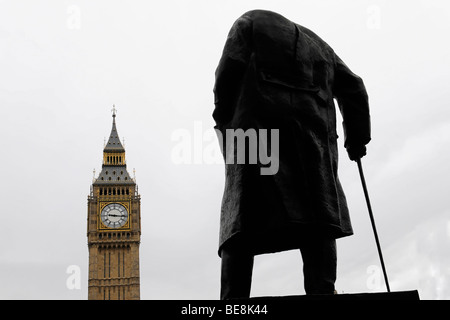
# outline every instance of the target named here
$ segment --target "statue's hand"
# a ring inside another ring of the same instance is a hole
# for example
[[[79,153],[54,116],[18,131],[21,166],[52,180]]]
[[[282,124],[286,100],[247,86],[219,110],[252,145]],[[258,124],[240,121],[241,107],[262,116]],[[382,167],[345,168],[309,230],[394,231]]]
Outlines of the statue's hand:
[[[364,145],[360,145],[356,146],[349,146],[348,145],[347,150],[350,160],[355,161],[361,158],[366,155],[366,146]]]

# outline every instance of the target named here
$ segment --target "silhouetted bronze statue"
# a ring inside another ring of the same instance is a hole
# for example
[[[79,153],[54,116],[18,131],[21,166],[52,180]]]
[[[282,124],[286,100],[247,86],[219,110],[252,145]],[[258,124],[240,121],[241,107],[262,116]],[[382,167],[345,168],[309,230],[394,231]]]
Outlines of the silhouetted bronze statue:
[[[311,31],[273,12],[257,10],[243,14],[231,28],[216,72],[214,117],[219,135],[224,139],[222,149],[225,160],[226,181],[221,211],[219,254],[222,260],[221,299],[249,297],[254,256],[300,248],[303,261],[304,287],[307,294],[334,294],[336,276],[336,239],[353,234],[345,196],[338,178],[338,158],[336,124],[335,97],[342,114],[346,149],[351,160],[357,160],[366,154],[366,145],[370,140],[370,120],[367,94],[362,79],[354,74],[324,41]],[[279,165],[272,174],[262,174],[261,168],[267,167],[267,162],[247,163],[227,161],[242,151],[226,132],[239,130],[253,130],[261,137],[261,128],[270,131],[278,130],[277,141],[250,140],[247,134],[246,152],[265,147],[267,155],[274,151]],[[277,142],[277,151],[273,148]],[[257,146],[250,144],[257,141]]]

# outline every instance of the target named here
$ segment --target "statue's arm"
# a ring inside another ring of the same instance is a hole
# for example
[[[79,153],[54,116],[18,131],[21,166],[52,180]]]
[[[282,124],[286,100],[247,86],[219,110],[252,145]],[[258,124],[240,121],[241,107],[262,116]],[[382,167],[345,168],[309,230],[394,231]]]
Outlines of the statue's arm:
[[[345,138],[344,145],[349,153],[350,159],[359,158],[365,155],[365,146],[371,139],[371,130],[369,106],[368,95],[362,79],[351,71],[339,57],[335,56],[336,59],[334,77],[333,93],[338,103],[342,115]]]

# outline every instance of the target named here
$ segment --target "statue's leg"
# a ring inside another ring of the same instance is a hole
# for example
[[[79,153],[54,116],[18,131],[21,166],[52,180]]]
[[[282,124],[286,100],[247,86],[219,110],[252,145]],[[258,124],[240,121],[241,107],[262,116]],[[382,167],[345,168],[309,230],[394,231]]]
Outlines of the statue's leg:
[[[252,254],[245,250],[241,250],[236,248],[223,248],[221,254],[222,261],[221,270],[221,300],[236,298],[249,298],[250,295],[254,258]]]
[[[302,255],[303,263],[304,287],[307,294],[333,294],[335,289],[334,285],[336,280],[337,259],[336,250],[336,239],[318,238],[320,239],[308,239],[302,243],[300,250]]]

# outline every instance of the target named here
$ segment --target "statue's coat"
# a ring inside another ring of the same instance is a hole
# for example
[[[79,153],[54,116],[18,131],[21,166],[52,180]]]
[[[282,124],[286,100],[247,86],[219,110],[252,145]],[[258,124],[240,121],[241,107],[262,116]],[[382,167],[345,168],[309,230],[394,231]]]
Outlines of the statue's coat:
[[[221,210],[219,255],[221,247],[234,238],[239,246],[244,241],[256,255],[298,248],[298,239],[306,234],[323,233],[333,238],[349,236],[353,233],[345,196],[338,178],[338,158],[335,103],[333,99],[337,100],[344,121],[345,147],[364,145],[370,141],[370,120],[367,94],[362,79],[354,74],[324,41],[311,31],[286,19],[280,15],[269,11],[255,10],[242,15],[231,28],[216,72],[214,117],[217,128],[226,138],[226,129],[279,129],[279,168],[275,175],[261,175],[261,164],[249,164],[225,163],[225,187]],[[225,141],[222,149],[225,159],[237,151],[230,149],[230,141]]]

